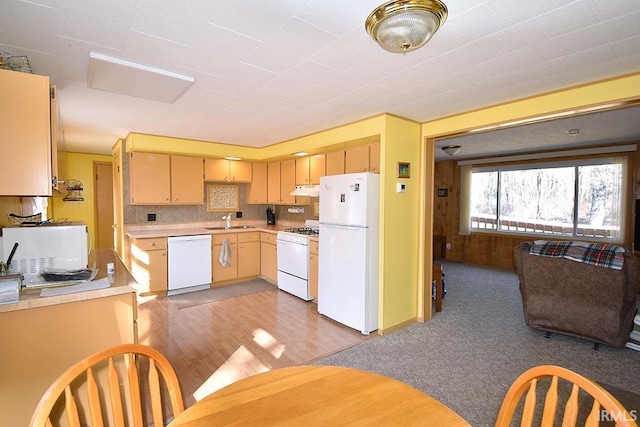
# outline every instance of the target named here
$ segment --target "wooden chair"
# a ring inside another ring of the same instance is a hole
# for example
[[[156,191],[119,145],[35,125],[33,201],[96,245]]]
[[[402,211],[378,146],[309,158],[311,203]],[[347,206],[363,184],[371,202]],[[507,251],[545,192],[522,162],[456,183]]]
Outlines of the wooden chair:
[[[184,405],[178,379],[173,368],[167,359],[155,349],[139,344],[125,344],[109,348],[93,354],[70,368],[56,379],[42,397],[31,419],[30,427],[52,427],[56,421],[66,417],[66,426],[77,427],[84,425],[99,427],[106,425],[125,426],[125,420],[131,420],[133,426],[140,427],[151,423],[143,423],[143,405],[150,405],[150,413],[154,426],[165,426],[162,394],[168,396],[173,418],[184,411]],[[145,395],[147,387],[149,399],[142,399],[141,392]],[[86,401],[83,394],[78,388],[86,388]],[[100,378],[106,378],[103,382],[109,383],[101,387]],[[141,375],[148,369],[148,376]],[[107,402],[106,391],[107,387],[109,398]],[[105,409],[101,408],[104,401]],[[123,382],[127,387],[121,386]]]
[[[536,390],[539,379],[551,377],[551,382],[545,398],[540,426],[553,426],[558,404],[558,387],[559,379],[565,380],[572,384],[571,393],[566,402],[563,417],[562,426],[575,426],[579,411],[579,394],[581,390],[593,398],[593,404],[584,425],[589,427],[598,426],[601,420],[608,420],[615,421],[617,426],[637,427],[634,414],[629,413],[616,398],[598,384],[572,371],[561,367],[549,365],[542,365],[530,369],[526,371],[516,379],[509,389],[504,399],[497,418],[496,427],[506,427],[511,423],[522,396],[527,392],[522,411],[521,426],[532,426],[536,405]]]

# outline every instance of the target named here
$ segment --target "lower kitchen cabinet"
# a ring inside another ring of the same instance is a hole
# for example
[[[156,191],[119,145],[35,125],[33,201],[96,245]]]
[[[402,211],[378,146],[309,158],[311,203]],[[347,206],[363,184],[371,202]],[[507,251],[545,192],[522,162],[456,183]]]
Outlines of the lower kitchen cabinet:
[[[217,234],[212,236],[212,287],[214,287],[237,278],[238,276],[238,254],[237,233],[228,233],[226,234]],[[228,240],[229,246],[229,266],[225,267],[220,262],[220,255],[223,248],[223,242],[225,238]]]
[[[310,295],[312,296],[315,303],[318,303],[318,273],[319,251],[319,242],[311,240],[309,242],[310,257],[309,255],[309,285]]]
[[[161,294],[167,292],[168,260],[167,239],[163,237],[159,238],[131,238],[130,247],[131,272],[138,284],[138,289],[141,294]]]
[[[260,275],[266,280],[274,284],[277,284],[277,259],[276,234],[261,232],[260,235],[260,256],[261,266]]]
[[[238,245],[238,278],[243,278],[256,277],[260,275],[261,258],[260,253],[260,232],[246,232],[244,233],[238,233],[237,239]]]

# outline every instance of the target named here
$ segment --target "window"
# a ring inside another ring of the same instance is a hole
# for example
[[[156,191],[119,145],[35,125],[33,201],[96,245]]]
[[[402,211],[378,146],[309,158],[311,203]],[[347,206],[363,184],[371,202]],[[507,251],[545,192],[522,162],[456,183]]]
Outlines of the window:
[[[623,239],[624,218],[625,166],[624,157],[594,159],[488,167],[475,167],[471,169],[469,218],[471,231],[485,231],[545,235],[557,237],[584,238],[618,242]]]

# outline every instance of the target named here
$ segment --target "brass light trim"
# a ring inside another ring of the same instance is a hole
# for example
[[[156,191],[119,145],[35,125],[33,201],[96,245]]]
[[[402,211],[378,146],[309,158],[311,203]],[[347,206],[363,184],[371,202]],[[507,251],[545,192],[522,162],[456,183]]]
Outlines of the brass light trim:
[[[383,49],[396,53],[405,53],[419,48],[429,41],[446,20],[448,14],[448,10],[445,4],[438,0],[392,0],[376,8],[368,17],[365,23],[365,28],[372,38],[378,42]]]

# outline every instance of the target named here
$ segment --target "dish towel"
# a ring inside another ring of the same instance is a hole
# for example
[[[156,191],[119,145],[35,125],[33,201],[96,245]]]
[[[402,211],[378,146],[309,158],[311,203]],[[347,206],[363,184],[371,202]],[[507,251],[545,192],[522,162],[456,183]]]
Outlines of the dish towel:
[[[230,259],[231,255],[229,242],[227,238],[224,238],[222,242],[219,257],[218,259],[220,264],[224,267],[229,267],[230,265]]]

